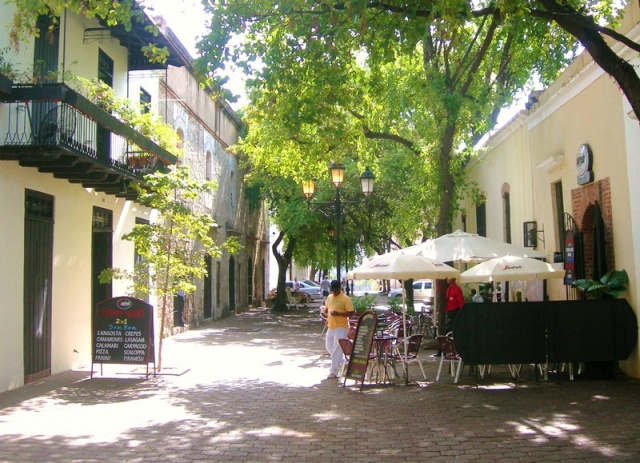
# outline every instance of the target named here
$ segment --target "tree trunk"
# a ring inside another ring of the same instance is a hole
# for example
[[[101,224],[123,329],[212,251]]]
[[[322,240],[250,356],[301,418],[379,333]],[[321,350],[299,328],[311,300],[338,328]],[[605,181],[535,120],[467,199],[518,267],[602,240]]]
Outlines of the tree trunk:
[[[437,237],[443,235],[451,231],[452,217],[452,208],[454,195],[455,185],[454,177],[451,172],[451,156],[455,134],[455,124],[448,122],[441,138],[440,154],[439,159],[439,169],[440,191],[441,193],[439,214],[436,226]]]
[[[167,305],[166,294],[163,294],[162,298],[161,311],[161,317],[160,330],[158,344],[158,354],[157,371],[161,373],[162,367],[162,353],[164,333],[167,310],[166,305]]]
[[[276,292],[276,297],[274,305],[274,310],[287,310],[287,302],[286,285],[285,287],[287,269],[291,261],[292,254],[295,247],[296,239],[294,238],[290,238],[284,253],[281,254],[278,250],[278,248],[284,237],[284,233],[281,231],[272,246],[272,252],[278,264],[278,278]]]

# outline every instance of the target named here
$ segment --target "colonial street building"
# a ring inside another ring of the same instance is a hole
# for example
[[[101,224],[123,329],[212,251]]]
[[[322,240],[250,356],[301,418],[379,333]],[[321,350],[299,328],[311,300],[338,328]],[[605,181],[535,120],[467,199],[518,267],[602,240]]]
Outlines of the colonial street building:
[[[156,37],[145,28],[154,24],[150,18],[128,31],[67,11],[51,31],[48,18],[42,18],[40,29],[47,32],[22,44],[18,53],[9,47],[7,34],[0,37],[3,60],[15,63],[18,73],[31,78],[28,84],[12,82],[0,75],[0,231],[0,257],[0,312],[4,316],[0,332],[0,392],[52,374],[91,365],[92,343],[92,311],[98,301],[126,294],[127,284],[121,281],[101,285],[97,277],[105,267],[132,269],[137,257],[132,243],[121,239],[136,223],[157,221],[157,213],[138,204],[131,183],[145,184],[143,175],[155,169],[169,169],[179,161],[176,156],[101,108],[98,101],[90,101],[73,90],[67,81],[67,72],[90,79],[98,78],[112,87],[116,95],[138,101],[154,95],[158,111],[181,131],[187,154],[183,162],[191,164],[196,175],[216,180],[220,187],[214,196],[205,199],[203,205],[215,216],[220,228],[210,231],[220,243],[233,233],[245,247],[237,257],[226,254],[208,260],[209,276],[198,285],[198,290],[174,319],[174,325],[197,324],[241,310],[261,299],[264,291],[262,209],[247,201],[238,160],[225,149],[237,139],[239,121],[224,101],[212,100],[208,93],[183,92],[192,60],[170,31],[162,28]],[[166,65],[151,64],[140,48],[149,42],[168,47],[170,56]],[[130,75],[134,72],[153,74],[160,71],[163,78],[144,96]],[[15,13],[13,3],[0,4],[0,27],[5,27]],[[144,168],[133,161],[140,156],[155,161]],[[170,75],[185,81],[173,84]]]
[[[189,67],[168,66],[167,71],[143,71],[132,73],[131,90],[149,98],[152,108],[174,128],[184,142],[185,156],[179,161],[189,166],[194,178],[213,181],[218,185],[214,193],[203,198],[198,205],[199,210],[212,215],[217,225],[214,235],[219,246],[229,237],[237,237],[243,249],[236,256],[224,251],[220,258],[207,256],[208,277],[197,283],[198,290],[186,300],[184,315],[180,318],[180,310],[175,311],[174,325],[178,326],[193,323],[198,325],[206,320],[217,319],[248,307],[260,305],[265,298],[268,287],[268,256],[266,218],[266,211],[263,203],[243,181],[244,173],[235,154],[227,149],[237,143],[242,126],[240,121],[226,101],[212,96],[211,90],[202,88],[193,76]]]
[[[630,279],[629,290],[624,296],[637,313],[640,287],[640,184],[636,176],[640,169],[640,127],[626,99],[613,80],[596,65],[588,54],[582,53],[548,89],[530,94],[527,108],[489,138],[468,167],[469,181],[476,182],[485,195],[478,202],[468,197],[456,225],[468,231],[545,251],[549,262],[562,262],[568,273],[568,280],[549,280],[546,284],[548,297],[552,300],[576,299],[580,296],[568,284],[578,278],[598,278],[610,270],[627,270]],[[630,2],[619,30],[634,41],[640,40],[640,8],[637,2]],[[640,377],[640,357],[637,347],[628,361],[621,362],[621,367],[629,376]],[[618,45],[616,51],[638,68],[640,63],[635,52]]]

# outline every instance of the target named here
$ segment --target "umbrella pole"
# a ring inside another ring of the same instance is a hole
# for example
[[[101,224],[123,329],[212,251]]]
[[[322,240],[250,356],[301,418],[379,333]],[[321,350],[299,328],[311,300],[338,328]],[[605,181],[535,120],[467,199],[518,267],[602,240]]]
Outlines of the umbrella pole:
[[[408,346],[407,345],[407,326],[406,315],[407,311],[406,296],[406,289],[404,285],[404,280],[403,283],[403,339],[402,339],[404,351],[404,357],[402,362],[405,382],[405,384],[409,384],[408,375],[408,368],[406,364]]]

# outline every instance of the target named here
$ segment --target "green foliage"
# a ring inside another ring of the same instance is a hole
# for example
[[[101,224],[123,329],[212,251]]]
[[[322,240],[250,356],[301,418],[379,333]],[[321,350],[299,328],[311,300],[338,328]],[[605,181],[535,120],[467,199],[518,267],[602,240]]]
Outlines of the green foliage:
[[[580,279],[573,282],[571,286],[588,295],[586,296],[593,299],[617,298],[627,290],[626,286],[629,280],[626,270],[616,271],[615,270],[607,273],[598,281],[590,279]]]
[[[295,0],[286,3],[233,1],[209,4],[212,30],[200,43],[202,55],[198,65],[213,79],[226,62],[233,62],[251,75],[248,91],[253,104],[246,113],[248,132],[241,145],[259,176],[265,172],[298,182],[313,176],[322,178],[330,161],[351,162],[361,170],[367,165],[376,173],[376,191],[372,200],[374,229],[366,241],[378,250],[393,236],[403,242],[450,227],[464,179],[463,173],[468,157],[465,147],[471,147],[495,122],[496,113],[536,74],[545,76],[555,73],[567,58],[545,57],[552,40],[560,56],[568,56],[574,41],[564,34],[549,35],[549,22],[520,17],[524,10],[503,4],[511,16],[490,15],[474,17],[465,1],[440,0],[427,4],[403,4],[390,11],[383,4],[367,2],[332,3]],[[243,40],[230,39],[240,33]]]
[[[88,18],[96,18],[102,20],[109,26],[122,25],[128,32],[134,23],[143,24],[148,21],[140,5],[144,2],[132,0],[122,0],[118,1],[106,0],[10,0],[6,2],[16,4],[16,10],[11,23],[9,33],[10,42],[14,49],[19,50],[21,43],[33,37],[38,37],[60,27],[59,19],[64,13],[65,9]],[[142,51],[151,63],[165,63],[169,55],[167,47],[158,47],[153,43],[149,43],[142,46]],[[37,19],[43,15],[48,16],[50,21],[47,31],[41,31],[37,26]],[[157,35],[158,31],[156,25],[148,24],[145,29]]]
[[[133,242],[137,253],[141,256],[144,264],[136,266],[133,272],[120,269],[108,269],[101,274],[101,282],[107,282],[112,278],[129,280],[131,294],[146,295],[153,289],[157,296],[172,295],[182,291],[188,294],[195,290],[194,279],[204,277],[206,273],[205,255],[219,256],[221,250],[210,235],[211,228],[214,224],[210,215],[196,212],[193,206],[200,195],[213,190],[213,183],[194,180],[189,177],[189,169],[185,166],[179,166],[175,171],[167,174],[155,173],[144,177],[148,188],[140,191],[139,202],[160,212],[163,221],[150,224],[136,224],[131,232],[124,235],[122,239]],[[238,251],[239,243],[235,240],[228,240],[224,247],[230,251]]]
[[[366,295],[364,296],[356,297],[352,297],[352,301],[354,308],[356,312],[362,312],[370,310],[375,306],[376,300],[376,295]]]
[[[400,297],[394,297],[389,299],[388,304],[391,310],[392,311],[396,313],[402,313],[403,309],[402,298]]]
[[[8,52],[8,48],[3,48],[5,49],[0,49],[0,74],[1,74],[10,79],[15,80],[18,74],[18,73],[13,62],[7,59],[5,56]]]
[[[129,99],[116,96],[112,88],[99,79],[88,79],[77,76],[68,76],[68,82],[76,91],[143,135],[176,156],[181,157],[184,151],[180,148],[181,142],[175,130],[150,111],[146,112],[142,111],[139,104],[134,103]]]
[[[136,3],[132,0],[124,0],[116,2],[108,0],[94,0],[90,1],[80,0],[12,0],[16,7],[9,35],[12,45],[17,49],[21,41],[34,36],[38,37],[45,31],[40,31],[36,25],[38,17],[42,15],[48,15],[51,19],[50,30],[59,26],[59,18],[67,8],[72,12],[83,15],[89,18],[99,18],[105,20],[110,27],[122,23],[128,31],[131,27],[132,19],[140,21],[143,13],[136,7]]]
[[[151,43],[142,47],[142,51],[145,56],[149,61],[151,63],[165,63],[170,55],[169,51],[167,47],[159,47],[156,45]]]

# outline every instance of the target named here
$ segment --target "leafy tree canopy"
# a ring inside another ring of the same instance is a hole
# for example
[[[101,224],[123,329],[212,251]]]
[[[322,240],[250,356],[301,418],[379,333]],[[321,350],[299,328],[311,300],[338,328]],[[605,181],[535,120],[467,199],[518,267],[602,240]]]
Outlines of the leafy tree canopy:
[[[211,31],[200,44],[203,55],[199,69],[212,74],[230,60],[254,77],[249,82],[249,95],[254,105],[247,111],[248,133],[241,146],[257,171],[290,178],[298,183],[324,172],[330,161],[351,162],[361,167],[371,166],[380,181],[375,195],[385,216],[375,222],[386,226],[386,238],[392,235],[408,242],[432,230],[442,233],[450,224],[463,180],[463,166],[468,156],[463,147],[469,147],[494,124],[499,109],[536,74],[543,79],[552,78],[574,49],[574,41],[547,20],[530,24],[522,13],[506,15],[495,9],[491,14],[476,15],[467,2],[431,1],[429,10],[410,2],[398,6],[362,1],[339,3],[322,1],[248,2],[233,0],[210,3]],[[243,40],[231,42],[235,34],[242,34]]]

